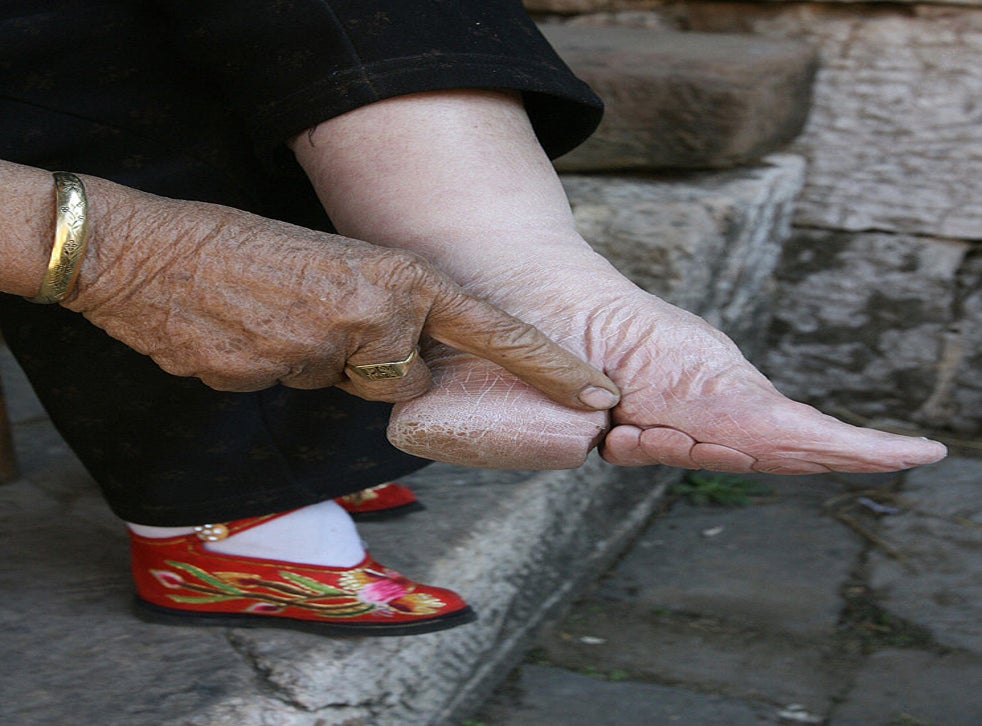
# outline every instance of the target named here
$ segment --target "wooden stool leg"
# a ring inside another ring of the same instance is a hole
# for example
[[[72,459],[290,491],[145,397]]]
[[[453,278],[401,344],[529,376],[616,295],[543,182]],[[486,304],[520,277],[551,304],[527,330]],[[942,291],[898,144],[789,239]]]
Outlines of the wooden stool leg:
[[[2,385],[0,380],[0,483],[5,483],[17,479],[19,475],[12,437],[10,421],[7,412]]]

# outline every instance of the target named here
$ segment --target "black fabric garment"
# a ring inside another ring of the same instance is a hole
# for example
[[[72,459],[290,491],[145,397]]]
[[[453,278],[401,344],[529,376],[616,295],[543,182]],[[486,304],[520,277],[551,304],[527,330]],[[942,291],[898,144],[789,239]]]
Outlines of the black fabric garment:
[[[456,88],[505,88],[521,91],[541,143],[554,156],[579,143],[599,122],[600,102],[566,68],[541,37],[517,0],[414,1],[394,0],[251,0],[225,1],[3,0],[0,4],[0,158],[42,168],[92,174],[153,193],[225,204],[308,227],[331,230],[309,184],[286,150],[284,140],[319,122],[381,98],[426,90]],[[250,395],[213,392],[195,379],[178,379],[67,310],[0,295],[0,320],[6,340],[24,368],[57,427],[102,488],[113,511],[128,521],[164,526],[226,520],[298,507],[395,478],[426,464],[393,449],[383,437],[390,406],[362,401],[335,389],[300,391],[278,387]]]

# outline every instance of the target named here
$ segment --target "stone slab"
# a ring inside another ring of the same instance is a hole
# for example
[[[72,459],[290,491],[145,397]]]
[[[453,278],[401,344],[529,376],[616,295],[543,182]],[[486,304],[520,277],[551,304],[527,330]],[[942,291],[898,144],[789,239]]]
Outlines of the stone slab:
[[[793,40],[777,40],[738,35],[666,32],[640,28],[583,26],[575,24],[545,24],[541,29],[562,57],[605,101],[606,111],[599,128],[588,141],[556,162],[561,171],[592,171],[617,169],[726,168],[754,161],[786,145],[800,133],[808,113],[812,81],[816,67],[812,48]]]
[[[756,34],[773,39],[795,38],[818,48],[821,68],[815,80],[812,110],[804,132],[790,148],[808,158],[809,178],[797,213],[797,225],[857,231],[878,230],[977,240],[982,239],[982,106],[976,102],[982,92],[982,16],[977,7],[881,4],[858,6],[844,3],[702,2],[665,5],[664,13],[695,31]]]
[[[795,201],[803,182],[805,169],[800,157],[777,154],[737,172],[693,172],[655,177],[568,175],[562,177],[581,235],[640,287],[701,316],[731,336],[751,360],[762,354],[765,333],[772,313],[773,273],[778,263],[783,242],[788,238]]]
[[[676,543],[692,541],[695,528],[703,539],[714,540],[727,533],[727,512],[738,511],[758,516],[756,529],[762,533],[795,528],[795,522],[774,523],[765,518],[771,503],[738,510],[718,510],[721,519],[687,527],[692,511],[676,505],[653,521],[632,549],[561,622],[542,638],[534,661],[560,670],[550,679],[527,678],[528,664],[479,715],[489,722],[531,723],[549,708],[563,709],[549,698],[578,698],[550,683],[574,671],[640,688],[652,682],[739,701],[750,708],[769,703],[785,723],[827,723],[831,726],[896,726],[900,724],[975,725],[981,712],[978,692],[982,669],[979,653],[966,650],[967,643],[948,640],[924,650],[890,648],[864,656],[838,628],[808,635],[788,634],[780,616],[742,627],[745,607],[732,608],[728,598],[733,585],[722,566],[718,588],[724,595],[719,603],[699,606],[696,612],[664,606],[672,598],[650,597],[670,577],[669,592],[693,579],[698,587],[703,573]],[[902,495],[935,520],[980,525],[977,491],[982,460],[950,459],[941,464],[904,473],[810,477],[760,477],[785,483],[780,499],[790,490],[803,498],[800,516],[824,521],[822,504],[838,493],[882,489],[893,492],[908,480]],[[947,583],[947,595],[958,594],[965,610],[959,626],[978,623],[978,594],[972,584],[982,572],[978,558],[951,557],[964,543],[950,533],[934,542],[933,558],[927,565],[933,586]],[[952,625],[952,619],[931,592],[918,587],[916,572],[910,598],[923,608],[917,618],[895,606],[897,599],[880,600],[889,614],[900,614],[937,634]],[[903,514],[882,518],[879,531],[885,540],[909,556],[911,540]],[[863,546],[842,556],[845,576],[868,556],[874,581],[880,559],[873,547]],[[677,718],[684,723],[729,723],[705,718],[698,705],[688,704]],[[783,562],[788,543],[758,552],[762,562]],[[818,542],[806,546],[818,556],[817,570],[838,558]],[[629,705],[609,705],[611,714],[634,713]],[[796,585],[793,580],[772,582],[774,589]]]
[[[894,726],[898,724],[950,726],[977,726],[982,715],[982,694],[979,687],[982,682],[982,660],[976,655],[954,653],[945,655],[909,650],[885,650],[872,654],[861,670],[855,684],[829,722],[829,726]]]
[[[625,724],[725,724],[729,726],[757,726],[782,723],[777,714],[777,710],[761,704],[753,704],[719,696],[651,683],[615,682],[593,678],[560,669],[524,665],[516,682],[511,684],[505,696],[494,699],[476,718],[477,722],[503,726],[621,726]]]
[[[699,691],[769,703],[798,704],[811,713],[825,713],[848,683],[853,664],[840,660],[831,641],[798,637],[785,632],[734,625],[724,608],[709,616],[678,613],[646,603],[641,593],[637,599],[613,601],[605,597],[602,585],[593,595],[578,602],[559,627],[553,628],[539,642],[538,656],[547,663],[573,670],[588,668],[595,673],[620,673],[633,680],[680,684]]]
[[[902,492],[912,510],[883,519],[881,534],[908,559],[902,563],[875,550],[870,557],[870,583],[885,610],[927,629],[938,643],[951,648],[963,649],[982,655],[982,495],[982,459],[950,459],[909,472]]]
[[[813,638],[833,635],[843,605],[839,592],[863,549],[863,542],[834,519],[822,515],[822,504],[839,491],[826,476],[786,477],[767,475],[742,475],[738,478],[766,483],[775,493],[773,501],[740,508],[698,507],[677,503],[670,512],[654,520],[627,555],[608,574],[600,587],[605,598],[695,615],[724,618],[729,624]]]

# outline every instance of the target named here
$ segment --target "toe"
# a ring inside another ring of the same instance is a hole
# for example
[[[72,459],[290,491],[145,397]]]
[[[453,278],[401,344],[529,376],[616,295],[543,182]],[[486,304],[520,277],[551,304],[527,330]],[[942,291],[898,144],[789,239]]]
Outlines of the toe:
[[[621,425],[613,428],[606,436],[601,454],[608,463],[624,466],[635,466],[659,464],[683,468],[700,468],[692,458],[690,453],[696,443],[689,435],[675,429],[663,427],[656,427],[645,429],[629,425]]]
[[[756,461],[753,457],[730,447],[709,443],[697,443],[691,448],[690,456],[697,468],[718,471],[745,473],[753,471]]]

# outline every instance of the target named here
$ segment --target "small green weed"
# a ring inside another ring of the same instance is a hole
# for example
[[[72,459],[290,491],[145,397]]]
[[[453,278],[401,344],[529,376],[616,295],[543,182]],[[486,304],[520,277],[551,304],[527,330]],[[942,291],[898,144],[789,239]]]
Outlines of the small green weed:
[[[861,652],[866,654],[887,648],[912,648],[928,650],[935,646],[931,633],[925,628],[890,613],[879,606],[867,585],[858,583],[846,585],[842,590],[845,606],[840,623],[841,633],[850,637]]]
[[[577,668],[576,672],[582,675],[597,679],[618,682],[627,680],[631,677],[628,671],[620,669],[615,669],[608,671],[589,665]]]
[[[669,492],[674,496],[685,499],[688,503],[697,506],[715,505],[720,506],[746,506],[752,503],[755,498],[771,496],[775,493],[771,488],[762,483],[741,479],[737,477],[707,472],[691,472],[682,481],[672,486]]]

